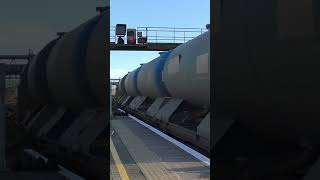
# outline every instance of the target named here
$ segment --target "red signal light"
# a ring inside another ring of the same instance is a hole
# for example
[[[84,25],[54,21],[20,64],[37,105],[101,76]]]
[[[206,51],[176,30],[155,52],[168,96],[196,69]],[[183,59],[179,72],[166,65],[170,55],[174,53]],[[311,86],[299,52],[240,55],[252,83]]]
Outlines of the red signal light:
[[[130,44],[135,44],[135,39],[132,35],[130,38]]]

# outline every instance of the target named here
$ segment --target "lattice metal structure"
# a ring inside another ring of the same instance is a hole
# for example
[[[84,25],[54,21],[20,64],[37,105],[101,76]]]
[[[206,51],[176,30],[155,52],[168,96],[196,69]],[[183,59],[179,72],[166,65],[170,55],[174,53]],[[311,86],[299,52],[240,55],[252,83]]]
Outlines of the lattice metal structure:
[[[6,88],[16,88],[18,85],[20,81],[20,74],[25,66],[35,55],[31,52],[28,53],[30,54],[22,55],[0,55],[0,63],[3,63],[5,67],[4,69],[5,71],[5,77],[6,81],[5,84]]]
[[[142,37],[146,37],[148,43],[184,43],[190,40],[207,31],[207,29],[203,28],[186,28],[166,27],[137,27],[136,29],[138,33],[140,32],[142,33]],[[111,43],[115,43],[117,42],[117,38],[115,30],[115,26],[111,26],[110,29],[110,41]],[[126,37],[123,37],[124,41],[126,42]]]
[[[121,79],[110,79],[110,83],[113,85],[118,85],[118,83],[119,83]]]

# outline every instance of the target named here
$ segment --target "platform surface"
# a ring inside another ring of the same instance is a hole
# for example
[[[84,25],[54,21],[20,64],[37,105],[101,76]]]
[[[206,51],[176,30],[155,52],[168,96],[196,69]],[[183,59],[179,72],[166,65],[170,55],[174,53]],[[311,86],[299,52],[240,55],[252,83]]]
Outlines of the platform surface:
[[[180,179],[210,179],[210,167],[170,142],[166,140],[134,120],[126,116],[116,116],[111,120],[110,137],[110,175],[111,179]]]

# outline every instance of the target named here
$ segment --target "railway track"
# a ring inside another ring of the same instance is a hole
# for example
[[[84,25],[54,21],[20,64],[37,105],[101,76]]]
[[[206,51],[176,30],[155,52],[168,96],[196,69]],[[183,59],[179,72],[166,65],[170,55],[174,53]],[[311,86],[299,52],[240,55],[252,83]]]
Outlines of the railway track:
[[[157,123],[153,123],[150,121],[141,119],[137,116],[131,114],[119,108],[117,110],[124,114],[121,115],[127,116],[145,127],[149,129],[153,132],[170,142],[177,146],[181,149],[185,151],[201,161],[207,164],[208,165],[210,165],[210,152],[205,151],[205,150],[191,144],[182,139],[175,136],[169,131],[165,129],[159,129],[159,126],[157,126]]]

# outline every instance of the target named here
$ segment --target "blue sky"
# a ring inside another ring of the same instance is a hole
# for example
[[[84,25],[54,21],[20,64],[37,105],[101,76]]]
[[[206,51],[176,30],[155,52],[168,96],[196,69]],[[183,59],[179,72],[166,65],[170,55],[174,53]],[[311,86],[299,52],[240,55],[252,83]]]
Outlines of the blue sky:
[[[127,28],[146,27],[165,27],[196,28],[205,28],[205,25],[210,23],[210,0],[137,0],[133,1],[127,0],[110,0],[110,25],[114,26],[117,24],[127,24]],[[150,52],[120,51],[110,51],[110,78],[120,78],[128,72],[133,70],[138,67],[141,63],[145,63],[150,61],[158,56],[158,52]]]

